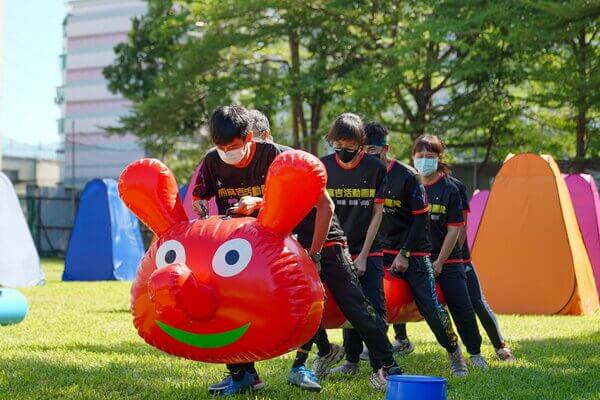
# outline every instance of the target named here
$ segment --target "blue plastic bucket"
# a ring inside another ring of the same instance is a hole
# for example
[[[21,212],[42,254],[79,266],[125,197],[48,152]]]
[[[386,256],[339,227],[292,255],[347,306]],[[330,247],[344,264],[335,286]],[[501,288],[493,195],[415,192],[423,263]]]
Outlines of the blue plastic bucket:
[[[447,384],[447,380],[439,377],[408,375],[394,375],[388,377],[388,382],[386,394],[386,400],[446,400]]]
[[[27,300],[23,294],[17,290],[8,288],[0,288],[0,325],[7,325],[16,324],[22,321],[25,317],[28,311],[28,304]]]

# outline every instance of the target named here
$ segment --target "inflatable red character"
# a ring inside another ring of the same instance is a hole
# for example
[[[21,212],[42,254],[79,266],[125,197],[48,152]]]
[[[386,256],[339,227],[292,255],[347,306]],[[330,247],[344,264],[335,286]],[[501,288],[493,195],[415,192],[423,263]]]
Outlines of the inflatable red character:
[[[264,204],[258,218],[218,216],[189,221],[183,208],[175,179],[170,170],[158,160],[144,159],[130,164],[120,176],[119,191],[124,203],[159,237],[143,258],[131,291],[132,310],[135,327],[146,342],[168,353],[194,360],[216,363],[241,363],[276,357],[304,344],[314,335],[322,319],[324,291],[314,265],[307,253],[289,234],[314,206],[326,183],[326,170],[316,157],[302,151],[288,151],[277,157],[270,167],[264,190]]]

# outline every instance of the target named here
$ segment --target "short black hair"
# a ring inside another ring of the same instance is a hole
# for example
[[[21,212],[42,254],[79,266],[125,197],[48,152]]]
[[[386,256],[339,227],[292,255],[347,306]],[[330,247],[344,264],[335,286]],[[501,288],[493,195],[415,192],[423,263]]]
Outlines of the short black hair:
[[[327,135],[326,140],[331,143],[331,142],[339,140],[352,140],[356,142],[360,145],[363,145],[365,141],[365,134],[363,121],[358,115],[351,113],[344,113],[336,118]]]
[[[248,110],[252,120],[252,125],[251,130],[256,134],[266,131],[270,131],[270,124],[265,114],[260,111],[256,109]]]
[[[382,124],[378,122],[373,121],[366,124],[365,126],[366,144],[371,145],[380,146],[387,143],[387,137],[389,133],[388,129]]]
[[[244,139],[248,133],[251,123],[251,119],[249,113],[245,108],[237,106],[222,106],[214,110],[211,115],[209,121],[209,130],[212,141],[216,145],[226,145],[231,143],[234,139],[239,138]]]

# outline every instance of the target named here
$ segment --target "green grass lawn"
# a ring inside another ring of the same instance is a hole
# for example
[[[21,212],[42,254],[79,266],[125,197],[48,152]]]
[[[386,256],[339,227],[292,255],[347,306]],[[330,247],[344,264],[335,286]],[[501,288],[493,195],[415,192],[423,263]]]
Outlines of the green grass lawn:
[[[25,321],[18,325],[0,328],[0,399],[208,399],[207,386],[221,378],[224,371],[223,366],[198,363],[169,356],[145,344],[137,335],[133,327],[129,310],[129,282],[64,283],[59,280],[64,265],[58,260],[46,260],[43,265],[48,278],[45,286],[22,290],[30,301],[30,312]],[[449,378],[448,399],[600,399],[600,317],[598,313],[591,317],[542,317],[500,316],[501,325],[519,361],[514,365],[503,365],[497,361],[491,361],[489,372],[474,371],[465,379]],[[243,398],[260,399],[383,399],[383,395],[368,388],[369,365],[363,362],[360,374],[351,379],[327,379],[323,382],[324,390],[319,394],[310,394],[286,385],[287,372],[292,360],[292,354],[277,359],[259,363],[257,368],[268,387],[263,391]],[[445,355],[424,323],[409,324],[409,332],[416,346],[415,353],[398,360],[407,373],[449,376]],[[484,341],[484,354],[492,360],[492,348],[486,337]],[[333,331],[331,337],[340,342],[340,333]]]

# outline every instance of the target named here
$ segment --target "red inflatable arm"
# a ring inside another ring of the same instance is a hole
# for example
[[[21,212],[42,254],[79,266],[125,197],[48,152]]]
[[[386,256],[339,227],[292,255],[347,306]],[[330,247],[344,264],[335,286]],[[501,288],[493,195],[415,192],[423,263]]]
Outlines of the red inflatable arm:
[[[325,168],[319,159],[303,151],[287,151],[278,156],[271,165],[266,181],[266,186],[263,199],[264,203],[258,218],[259,223],[266,228],[287,235],[296,227],[315,205],[326,185],[327,177]]]
[[[119,193],[124,202],[132,212],[158,236],[162,235],[178,222],[188,220],[178,193],[178,186],[172,173],[163,163],[154,159],[142,159],[129,164],[121,175],[119,181]]]

